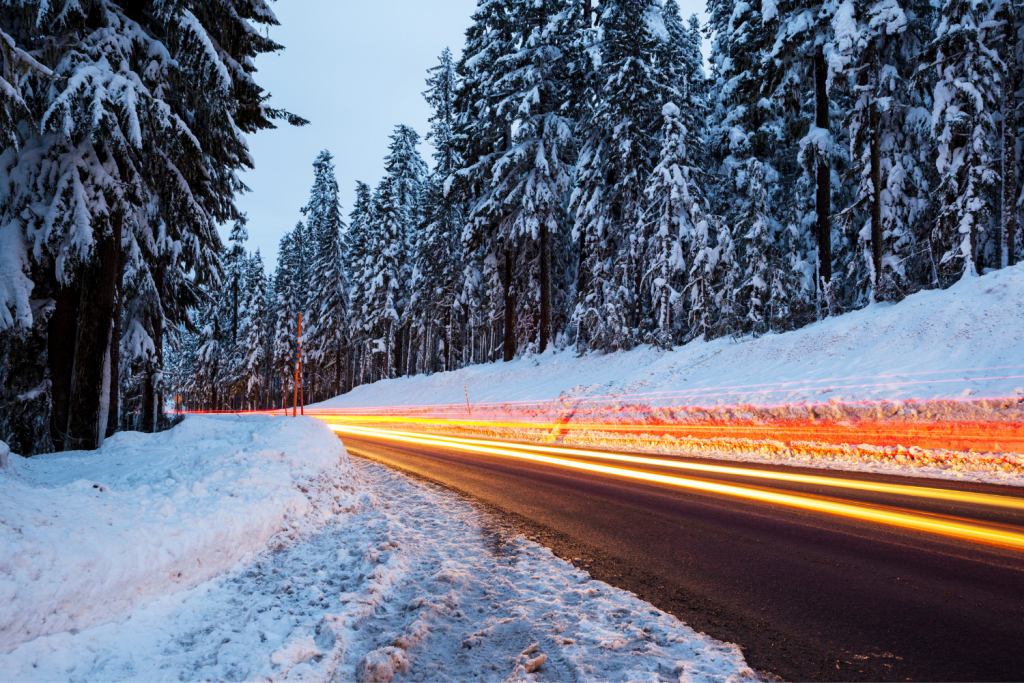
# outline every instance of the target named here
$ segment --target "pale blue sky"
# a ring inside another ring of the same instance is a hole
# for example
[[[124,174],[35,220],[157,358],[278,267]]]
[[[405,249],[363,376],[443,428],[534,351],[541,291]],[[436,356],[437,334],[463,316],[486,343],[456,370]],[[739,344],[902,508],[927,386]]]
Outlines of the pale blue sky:
[[[346,218],[353,203],[356,179],[375,186],[381,176],[390,133],[401,122],[426,135],[430,111],[422,97],[426,73],[447,45],[458,56],[477,0],[284,0],[272,4],[281,25],[269,34],[286,48],[283,52],[258,58],[258,82],[273,95],[271,105],[288,109],[310,120],[311,125],[298,129],[284,127],[248,137],[257,169],[243,174],[243,180],[253,191],[240,199],[239,205],[249,216],[250,249],[260,248],[269,271],[273,269],[281,236],[302,218],[300,208],[306,203],[312,179],[312,161],[324,147],[333,153]],[[705,10],[705,0],[678,0],[685,17]],[[421,154],[430,162],[430,148],[423,144]]]

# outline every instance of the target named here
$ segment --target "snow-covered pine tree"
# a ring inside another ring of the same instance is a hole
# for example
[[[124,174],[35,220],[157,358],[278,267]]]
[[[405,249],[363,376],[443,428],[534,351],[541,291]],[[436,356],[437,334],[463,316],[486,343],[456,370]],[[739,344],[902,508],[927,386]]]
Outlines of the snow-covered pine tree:
[[[684,250],[689,251],[697,235],[707,235],[709,231],[707,216],[709,209],[697,168],[693,166],[686,143],[689,133],[682,121],[679,106],[670,102],[663,106],[663,139],[659,161],[647,182],[646,192],[648,203],[643,234],[650,251],[645,277],[649,281],[656,326],[652,335],[652,342],[664,349],[671,349],[674,337],[672,308],[682,295],[687,265]],[[710,300],[710,288],[705,291],[693,291],[698,306]],[[703,280],[694,280],[704,286],[711,284]],[[684,330],[680,337],[689,336]],[[706,240],[698,240],[706,247]]]
[[[817,247],[817,288],[827,288],[832,279],[833,259],[831,218],[833,193],[832,180],[833,160],[840,151],[835,144],[831,129],[831,112],[830,91],[832,83],[828,66],[828,56],[835,48],[832,21],[839,3],[835,0],[816,2],[809,0],[761,0],[761,24],[775,29],[775,42],[764,58],[764,73],[772,98],[787,114],[787,124],[800,117],[803,103],[813,98],[814,120],[800,142],[800,163],[807,177],[814,182],[815,232]]]
[[[377,370],[381,379],[390,379],[396,376],[395,342],[401,317],[398,306],[405,294],[403,277],[405,248],[405,237],[409,220],[403,204],[399,178],[387,174],[374,193],[371,232],[368,239],[366,265],[363,276],[366,287],[366,328],[371,333],[374,346],[372,351],[377,357]]]
[[[365,381],[365,370],[367,361],[368,333],[366,328],[367,310],[367,295],[369,280],[367,269],[367,259],[370,254],[373,205],[371,189],[365,183],[356,182],[356,200],[350,215],[346,269],[349,279],[349,333],[354,354],[351,370],[352,374],[349,386],[355,386]]]
[[[846,120],[850,130],[851,174],[858,181],[854,204],[843,212],[844,219],[853,223],[864,247],[864,266],[872,300],[897,300],[909,290],[907,264],[914,246],[914,226],[924,222],[928,204],[928,175],[922,167],[930,165],[929,114],[927,109],[929,94],[921,88],[922,77],[915,78],[920,56],[927,44],[919,34],[922,22],[915,12],[923,2],[898,4],[895,0],[856,3],[846,0],[838,9],[833,20],[836,44],[830,63],[831,72],[847,81],[855,99]]]
[[[309,316],[305,324],[310,332],[303,336],[310,341],[304,351],[308,354],[310,374],[320,377],[309,392],[319,389],[324,398],[329,397],[328,389],[338,396],[342,391],[343,368],[347,342],[348,308],[348,279],[344,266],[346,255],[344,236],[345,226],[342,217],[338,186],[334,171],[333,158],[329,151],[323,150],[314,162],[314,180],[309,202],[302,210],[306,216],[313,248],[313,254],[310,283],[312,295],[308,305]]]
[[[577,289],[578,303],[572,317],[579,347],[609,350],[631,348],[643,319],[643,299],[641,295],[645,246],[637,231],[644,205],[644,183],[656,164],[658,124],[662,105],[669,99],[675,99],[670,74],[660,72],[650,58],[659,51],[659,37],[652,32],[652,15],[660,19],[659,6],[654,0],[613,0],[601,4],[600,26],[604,36],[600,43],[599,93],[595,108],[581,126],[582,149],[578,160],[575,186],[569,206],[575,217],[573,236],[583,252]]]
[[[281,407],[287,407],[289,400],[288,390],[294,390],[294,376],[296,369],[296,358],[299,342],[297,335],[298,316],[302,309],[296,289],[296,273],[300,258],[300,246],[296,238],[296,231],[287,232],[280,242],[277,268],[274,277],[274,288],[276,296],[274,342],[273,354],[271,363],[274,375],[281,381]]]
[[[529,300],[538,302],[530,317],[536,320],[538,351],[543,352],[552,340],[552,272],[553,252],[562,242],[558,234],[564,221],[563,199],[570,189],[574,141],[571,122],[561,115],[562,105],[567,100],[565,46],[573,39],[578,15],[560,0],[549,0],[521,6],[515,19],[520,38],[520,48],[502,60],[503,70],[494,87],[508,95],[496,104],[497,116],[504,116],[513,132],[512,143],[495,161],[488,186],[473,209],[470,218],[477,232],[488,232],[486,241],[515,244],[520,254],[532,249],[536,255],[529,273],[517,273],[520,278],[536,279],[538,291],[528,293]]]
[[[248,257],[245,247],[245,243],[248,239],[247,218],[244,213],[233,224],[229,239],[230,246],[225,256],[224,272],[230,294],[231,336],[233,343],[237,343],[238,337],[240,308],[244,303],[244,297],[243,292],[248,263]]]
[[[261,255],[258,249],[246,262],[245,293],[243,311],[240,327],[240,338],[243,351],[241,368],[249,409],[259,409],[265,405],[263,393],[265,386],[266,371],[268,326],[267,280]]]
[[[987,0],[944,0],[940,7],[935,38],[928,50],[936,73],[932,127],[938,149],[939,184],[937,191],[940,204],[932,241],[944,251],[939,262],[940,282],[948,285],[960,277],[977,276],[985,264],[995,265],[996,253],[988,239],[988,226],[996,211],[995,199],[999,190],[999,140],[994,117],[999,112],[1002,63],[992,46],[997,38],[998,23],[988,21],[993,4]]]
[[[17,113],[22,140],[0,153],[0,226],[20,232],[34,263],[22,260],[20,272],[38,274],[33,295],[55,301],[48,325],[47,362],[51,379],[51,434],[56,448],[95,447],[104,436],[110,403],[116,317],[126,257],[157,260],[134,269],[137,273],[151,267],[157,296],[174,295],[174,287],[163,287],[161,269],[190,271],[199,282],[216,276],[219,243],[214,225],[237,217],[233,195],[243,187],[234,172],[252,163],[243,135],[272,125],[275,117],[303,121],[266,106],[266,96],[252,78],[254,56],[280,48],[252,27],[277,22],[262,0],[215,0],[204,4],[160,3],[148,9],[141,3],[118,4],[110,0],[76,1],[9,0],[0,16],[6,66],[23,53],[48,68],[22,71],[16,91],[26,95],[27,108]],[[160,251],[161,244],[180,245],[175,252]],[[155,310],[171,310],[173,302],[163,302]],[[30,203],[41,212],[23,212]],[[150,327],[159,332],[163,321]],[[163,337],[152,344],[159,350]]]
[[[385,171],[396,180],[395,186],[401,203],[410,219],[415,221],[419,216],[419,195],[422,184],[429,172],[429,168],[418,151],[420,136],[413,128],[399,124],[390,137],[389,153],[385,158]]]
[[[408,298],[411,292],[410,282],[413,276],[413,260],[418,228],[422,225],[424,207],[420,205],[422,188],[429,171],[418,150],[420,138],[417,132],[406,125],[398,125],[392,135],[388,154],[385,159],[385,170],[394,180],[405,218],[403,229],[400,280],[404,283],[400,290],[401,298],[395,302],[400,316],[400,329],[396,329],[396,371],[401,375],[405,366],[402,362],[408,351],[412,322],[409,318]]]
[[[429,69],[426,81],[427,89],[423,94],[433,113],[430,119],[430,130],[425,138],[434,146],[435,173],[444,181],[461,166],[456,139],[456,98],[459,87],[455,64],[450,49],[446,48],[439,57],[437,65]]]
[[[422,186],[421,200],[423,219],[417,234],[413,258],[413,279],[408,318],[415,332],[418,350],[409,349],[407,356],[410,362],[416,357],[415,365],[408,370],[419,372],[425,369],[424,363],[434,345],[432,337],[439,327],[443,327],[445,336],[444,370],[454,366],[455,308],[456,294],[462,270],[462,257],[459,241],[464,221],[463,204],[456,199],[455,193],[446,192],[451,177],[462,165],[455,139],[457,77],[450,50],[446,49],[440,57],[438,65],[430,69],[424,96],[434,113],[427,139],[433,143],[435,168]]]
[[[478,0],[472,23],[466,33],[466,43],[456,71],[461,79],[455,105],[455,143],[462,165],[449,180],[445,192],[458,202],[471,207],[487,189],[495,160],[512,145],[511,123],[498,112],[496,104],[507,95],[497,87],[504,57],[517,49],[515,23],[518,3],[513,0]],[[512,277],[516,255],[511,244],[498,244],[488,240],[491,230],[478,230],[479,224],[467,221],[462,235],[463,249],[468,259],[493,260],[495,277],[487,281],[500,280],[500,294],[491,298],[492,303],[500,302],[502,317],[503,359],[510,362],[515,356],[515,308],[513,298]]]
[[[221,341],[223,336],[221,326],[221,313],[215,299],[210,299],[205,307],[200,319],[200,329],[195,367],[195,385],[202,406],[208,410],[215,411],[220,409],[223,396],[219,391],[221,378]]]

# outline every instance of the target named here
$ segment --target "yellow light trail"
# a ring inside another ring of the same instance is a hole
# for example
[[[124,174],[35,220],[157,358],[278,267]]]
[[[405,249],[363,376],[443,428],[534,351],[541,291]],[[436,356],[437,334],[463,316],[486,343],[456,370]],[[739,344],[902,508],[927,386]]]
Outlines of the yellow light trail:
[[[558,448],[532,444],[514,443],[481,439],[466,439],[452,436],[416,433],[417,437],[435,440],[440,443],[449,443],[455,441],[466,444],[476,444],[492,447],[508,447],[545,453],[559,454],[700,472],[748,477],[794,483],[799,483],[880,493],[884,493],[951,502],[1024,510],[1024,498],[1020,498],[948,489],[878,483],[867,481],[783,472],[770,471],[739,467],[706,464],[563,447]]]
[[[1022,510],[1021,499],[966,492],[846,480],[833,484],[830,478],[669,461],[576,449],[562,449],[440,436],[389,431],[328,422],[328,426],[337,433],[371,437],[421,445],[442,446],[457,450],[509,457],[563,467],[713,493],[903,528],[1024,552],[1024,533],[1014,528],[976,523],[954,518],[761,489],[599,464],[540,454],[545,451],[659,466],[683,466],[691,470],[731,474],[794,482],[833,485],[848,488],[987,505]]]

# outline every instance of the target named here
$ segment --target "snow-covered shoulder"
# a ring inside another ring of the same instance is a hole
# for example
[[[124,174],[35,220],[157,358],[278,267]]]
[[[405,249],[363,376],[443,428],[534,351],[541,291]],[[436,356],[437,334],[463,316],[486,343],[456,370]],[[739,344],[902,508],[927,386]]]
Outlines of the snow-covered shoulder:
[[[25,458],[10,454],[8,464],[0,469],[0,605],[0,653],[38,636],[88,627],[120,617],[151,599],[196,585],[226,571],[253,554],[318,527],[354,499],[349,458],[339,440],[323,423],[310,418],[286,419],[255,416],[190,417],[171,430],[160,434],[119,433],[94,452],[68,452]]]

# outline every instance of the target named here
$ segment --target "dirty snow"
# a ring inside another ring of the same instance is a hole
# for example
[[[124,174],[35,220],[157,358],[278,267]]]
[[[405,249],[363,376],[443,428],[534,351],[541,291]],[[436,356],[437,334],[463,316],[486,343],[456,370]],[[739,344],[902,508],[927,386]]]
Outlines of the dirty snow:
[[[372,463],[343,459],[336,471],[354,488],[349,505],[311,534],[254,555],[228,573],[185,590],[170,592],[110,622],[79,630],[66,629],[35,638],[0,656],[3,678],[24,681],[190,681],[194,680],[523,681],[728,681],[754,678],[737,647],[708,638],[628,593],[591,579],[589,575],[554,557],[550,551],[506,530],[463,498]],[[301,421],[279,419],[280,429],[308,430]]]

